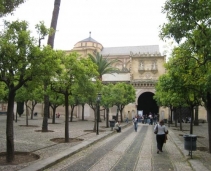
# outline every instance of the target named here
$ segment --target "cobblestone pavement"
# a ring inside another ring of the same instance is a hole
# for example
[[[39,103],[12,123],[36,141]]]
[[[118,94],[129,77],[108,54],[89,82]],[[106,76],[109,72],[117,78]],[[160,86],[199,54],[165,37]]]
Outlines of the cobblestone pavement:
[[[171,139],[164,147],[164,151],[161,155],[156,153],[157,149],[156,148],[155,136],[153,133],[153,126],[145,125],[139,125],[139,129],[137,133],[133,131],[133,128],[126,128],[121,134],[117,134],[111,137],[105,141],[96,143],[96,147],[91,147],[86,149],[86,152],[81,151],[76,155],[74,155],[66,159],[52,167],[46,170],[47,171],[53,170],[54,171],[58,170],[67,171],[78,171],[82,170],[95,171],[128,171],[132,170],[137,171],[147,171],[151,170],[156,171],[162,170],[163,171],[175,170],[182,171],[190,171],[194,170],[186,159],[177,148],[175,144],[171,143]],[[169,147],[166,146],[169,142]]]
[[[182,152],[186,157],[190,164],[196,171],[201,170],[211,170],[211,154],[209,153],[208,152],[208,124],[206,123],[200,123],[199,126],[193,126],[193,134],[197,136],[197,143],[196,141],[197,146],[197,150],[195,151],[193,151],[192,158],[192,160],[188,155],[188,151],[184,150],[184,142],[183,135],[190,134],[190,124],[186,123],[182,123],[183,127],[182,127],[184,131],[179,131],[179,123],[177,128],[173,124],[169,129],[171,130],[171,134],[170,135],[172,139],[173,142],[177,144],[178,149],[182,151]]]
[[[155,136],[153,132],[153,126],[141,124],[139,122],[138,132],[135,132],[131,124],[122,123],[123,128],[121,133],[116,133],[109,128],[105,128],[105,121],[101,122],[99,135],[84,131],[85,130],[92,130],[94,125],[94,121],[85,121],[75,120],[69,123],[70,129],[70,138],[82,138],[83,142],[57,144],[51,141],[52,138],[64,138],[64,116],[56,120],[56,124],[49,124],[52,122],[50,118],[48,128],[54,132],[43,133],[41,132],[35,132],[42,129],[42,118],[38,116],[34,120],[29,120],[30,127],[19,126],[27,124],[24,117],[19,118],[17,123],[14,122],[14,131],[15,151],[19,151],[32,152],[40,156],[39,160],[33,162],[16,165],[12,165],[0,166],[0,170],[10,171],[15,170],[29,171],[46,169],[46,171],[65,170],[71,170],[75,164],[75,168],[83,164],[76,164],[80,161],[84,161],[85,168],[79,171],[85,171],[88,167],[90,171],[124,170],[149,171],[169,170],[188,171],[190,170],[201,171],[211,170],[211,154],[204,150],[208,149],[207,127],[207,123],[194,126],[193,133],[198,136],[197,141],[197,151],[193,151],[192,159],[188,155],[188,151],[184,150],[184,141],[182,135],[189,134],[189,124],[183,124],[183,131],[179,131],[175,126],[171,125],[169,128],[168,142],[164,145],[164,151],[161,155],[156,153],[156,145]],[[0,115],[0,152],[6,152],[6,115]],[[50,169],[45,168],[53,163],[54,164]],[[60,158],[67,158],[61,161]]]

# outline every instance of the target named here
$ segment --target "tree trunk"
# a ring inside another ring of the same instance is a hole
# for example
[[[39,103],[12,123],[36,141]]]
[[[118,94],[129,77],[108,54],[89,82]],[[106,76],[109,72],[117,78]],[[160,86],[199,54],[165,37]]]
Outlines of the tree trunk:
[[[55,0],[54,3],[54,8],[52,16],[51,25],[51,26],[55,31],[52,35],[49,35],[48,40],[48,45],[50,45],[53,49],[54,45],[54,41],[57,24],[58,19],[59,11],[61,0]],[[47,132],[48,130],[48,125],[49,109],[49,97],[46,95],[44,95],[44,112],[42,128],[42,132]],[[48,89],[47,88],[47,84],[45,81],[44,86],[44,90]]]
[[[174,112],[175,123],[175,127],[177,127],[178,117],[176,113],[176,109],[175,108],[173,112]]]
[[[98,136],[99,132],[99,128],[100,116],[100,106],[98,101],[97,108],[97,123],[96,121],[97,125],[96,124],[97,127],[96,132]]]
[[[211,113],[211,95],[208,91],[207,96],[207,100],[206,98],[207,102],[208,103],[205,103],[207,111],[207,115],[208,125],[208,137],[209,149],[209,153],[211,153],[211,115],[210,117]]]
[[[97,120],[97,105],[94,110],[94,116],[95,114],[94,119],[94,126],[93,131],[96,132]]]
[[[197,105],[195,108],[195,113],[194,122],[194,126],[198,126],[199,125],[198,118],[198,109],[199,109]]]
[[[26,112],[26,126],[28,126],[28,112],[29,114],[28,109],[28,104],[27,106],[28,101],[25,102]]]
[[[84,104],[80,104],[82,105],[82,121],[84,121]]]
[[[54,43],[55,35],[57,24],[59,13],[61,0],[55,0],[54,3],[54,8],[52,16],[51,24],[51,28],[53,28],[55,32],[53,34],[48,37],[48,43],[52,48],[54,47]]]
[[[75,106],[76,105],[72,105],[71,107],[71,111],[70,122],[74,121],[73,120],[73,114]]]
[[[190,107],[191,116],[190,129],[190,134],[193,134],[193,106]]]
[[[120,111],[120,116],[121,122],[123,122],[123,118],[122,113],[123,109],[118,110]]]
[[[55,124],[55,117],[56,111],[56,107],[52,107],[53,112],[52,119],[52,124]]]
[[[49,109],[49,96],[45,94],[44,97],[44,113],[42,127],[42,132],[48,132],[48,123]],[[47,84],[45,81],[44,86],[44,90],[46,93],[47,88]]]
[[[99,108],[99,119],[98,117],[100,123],[101,122],[102,122],[101,114],[101,110]]]
[[[171,108],[171,115],[170,113],[171,117],[170,115],[171,119],[171,124],[173,124],[172,116],[173,114],[173,110]]]
[[[31,102],[31,120],[33,120],[33,99]]]
[[[117,105],[117,112],[116,117],[116,121],[118,121],[118,116],[119,118],[118,114],[118,111],[119,109]]]
[[[106,127],[109,128],[109,108],[106,108]]]
[[[179,118],[180,122],[180,131],[182,131],[182,107],[180,106]]]
[[[17,124],[17,117],[18,113],[17,108],[16,106],[16,116],[15,121]]]
[[[14,104],[15,93],[14,91],[10,91],[9,94],[8,98],[7,115],[6,132],[7,149],[7,151],[6,158],[7,162],[11,162],[13,161],[15,156],[14,155],[14,137],[13,122],[13,118],[14,112],[13,114]]]
[[[36,101],[32,101],[31,114],[31,119],[33,119],[34,114],[34,110],[37,103]]]
[[[69,109],[68,98],[68,94],[66,91],[65,98],[65,142],[69,142]]]

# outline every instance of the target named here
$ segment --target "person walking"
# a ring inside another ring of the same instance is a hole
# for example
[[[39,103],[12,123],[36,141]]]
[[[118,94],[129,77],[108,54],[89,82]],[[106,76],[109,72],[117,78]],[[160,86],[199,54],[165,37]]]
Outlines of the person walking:
[[[125,122],[128,123],[129,119],[128,121],[128,117],[126,117]]]
[[[147,117],[148,117],[146,113],[144,116],[144,124],[148,123],[147,122]]]
[[[135,132],[137,132],[137,127],[138,121],[136,116],[134,119],[133,117],[133,121]]]
[[[153,122],[155,126],[157,123],[157,115],[155,113],[154,115]]]
[[[151,112],[150,111],[149,118],[150,122],[149,120],[149,125],[153,125],[153,117]]]
[[[164,121],[162,120],[157,124],[155,125],[154,130],[155,135],[156,133],[157,148],[157,153],[162,152],[163,145],[166,139],[166,134],[168,133],[168,129],[167,128],[164,124]]]

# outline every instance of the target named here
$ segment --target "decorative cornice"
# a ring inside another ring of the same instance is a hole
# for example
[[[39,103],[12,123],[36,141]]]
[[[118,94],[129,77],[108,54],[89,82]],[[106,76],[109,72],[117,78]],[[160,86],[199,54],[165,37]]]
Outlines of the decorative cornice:
[[[102,83],[106,85],[109,84],[116,84],[120,82],[130,84],[132,83],[129,81],[102,81]]]
[[[130,57],[164,57],[160,55],[162,54],[160,53],[155,52],[157,53],[148,53],[150,52],[144,53],[139,53],[141,52],[137,53],[134,53],[130,51]]]
[[[157,80],[133,80],[131,81],[131,85],[133,85],[135,87],[153,87],[154,88],[157,82]]]

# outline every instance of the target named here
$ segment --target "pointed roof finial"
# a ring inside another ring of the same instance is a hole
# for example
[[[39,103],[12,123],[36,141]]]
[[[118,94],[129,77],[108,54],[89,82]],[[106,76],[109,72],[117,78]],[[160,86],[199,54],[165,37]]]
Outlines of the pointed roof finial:
[[[89,33],[89,37],[91,37],[91,30]]]

